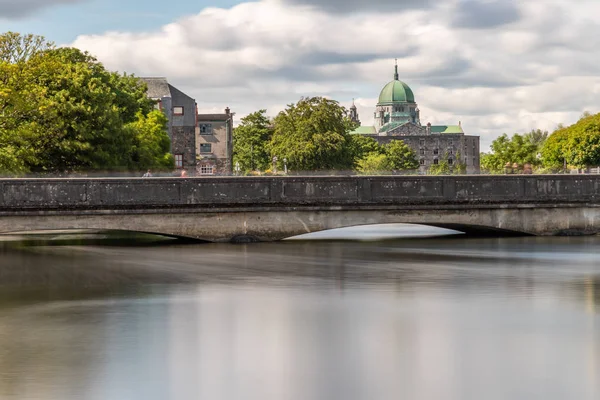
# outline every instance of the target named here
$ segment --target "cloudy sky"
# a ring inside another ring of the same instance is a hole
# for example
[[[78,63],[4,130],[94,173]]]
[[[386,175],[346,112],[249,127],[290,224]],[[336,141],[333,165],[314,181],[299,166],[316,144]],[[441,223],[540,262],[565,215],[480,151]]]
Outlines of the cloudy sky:
[[[481,136],[484,149],[497,135],[539,128],[553,130],[558,123],[574,123],[584,110],[600,113],[600,0],[265,0],[253,2],[234,0],[180,0],[176,2],[151,0],[0,0],[0,30],[41,34],[61,45],[71,45],[94,53],[108,68],[144,76],[167,76],[173,84],[196,99],[201,110],[214,112],[230,106],[239,116],[263,108],[273,115],[302,96],[322,95],[335,99],[348,107],[355,98],[363,124],[372,123],[374,107],[380,90],[393,76],[394,58],[398,58],[400,77],[411,86],[421,109],[422,122],[457,124],[460,120],[467,133]]]

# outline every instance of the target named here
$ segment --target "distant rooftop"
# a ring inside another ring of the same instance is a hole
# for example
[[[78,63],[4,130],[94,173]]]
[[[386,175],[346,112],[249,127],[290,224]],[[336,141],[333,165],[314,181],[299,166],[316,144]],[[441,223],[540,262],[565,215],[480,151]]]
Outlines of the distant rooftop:
[[[165,97],[171,97],[171,93],[169,85],[167,78],[163,77],[143,77],[139,78],[146,83],[148,87],[148,97],[155,99],[159,99]]]
[[[459,125],[432,125],[431,128],[431,133],[450,134],[463,134],[464,132],[461,126]]]

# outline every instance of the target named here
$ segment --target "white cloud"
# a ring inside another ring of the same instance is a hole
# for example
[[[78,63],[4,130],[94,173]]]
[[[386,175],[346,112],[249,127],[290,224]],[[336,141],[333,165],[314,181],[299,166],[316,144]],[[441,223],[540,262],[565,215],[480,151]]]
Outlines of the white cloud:
[[[536,0],[499,6],[497,1],[469,0],[480,7],[466,15],[463,0],[437,1],[435,7],[406,7],[380,13],[336,13],[313,7],[313,0],[265,0],[261,2],[244,3],[229,9],[209,8],[148,33],[109,32],[102,35],[80,37],[72,44],[94,54],[111,69],[133,72],[141,76],[168,76],[174,85],[197,99],[200,109],[213,110],[230,106],[239,116],[266,107],[269,115],[275,115],[285,104],[296,101],[302,96],[324,95],[349,105],[355,97],[363,123],[371,122],[376,99],[382,86],[393,77],[393,58],[398,57],[401,78],[412,87],[422,112],[422,122],[457,124],[460,119],[467,133],[481,135],[484,148],[495,136],[534,128],[553,129],[557,124],[574,122],[583,110],[600,111],[600,27],[593,18],[600,13],[600,1],[580,0],[575,4],[566,0]],[[488,4],[504,11],[494,20],[473,21]]]

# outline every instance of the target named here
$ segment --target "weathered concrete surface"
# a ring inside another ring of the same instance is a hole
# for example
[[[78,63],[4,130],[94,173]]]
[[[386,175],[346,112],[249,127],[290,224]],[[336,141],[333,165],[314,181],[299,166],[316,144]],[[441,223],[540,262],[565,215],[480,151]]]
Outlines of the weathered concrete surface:
[[[149,232],[219,241],[226,241],[235,238],[253,238],[259,240],[276,240],[304,233],[348,226],[383,223],[417,223],[473,231],[489,228],[538,235],[579,234],[600,233],[600,176],[568,176],[365,177],[316,177],[145,179],[61,179],[39,180],[0,180],[0,232],[9,232],[48,229],[113,229]]]

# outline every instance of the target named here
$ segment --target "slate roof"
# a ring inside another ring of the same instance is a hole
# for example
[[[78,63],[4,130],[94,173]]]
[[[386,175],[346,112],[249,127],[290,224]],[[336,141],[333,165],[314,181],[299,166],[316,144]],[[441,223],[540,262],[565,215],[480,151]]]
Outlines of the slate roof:
[[[143,77],[139,78],[146,83],[148,87],[148,97],[155,99],[159,99],[165,97],[171,97],[171,93],[169,85],[167,79],[164,77]]]

